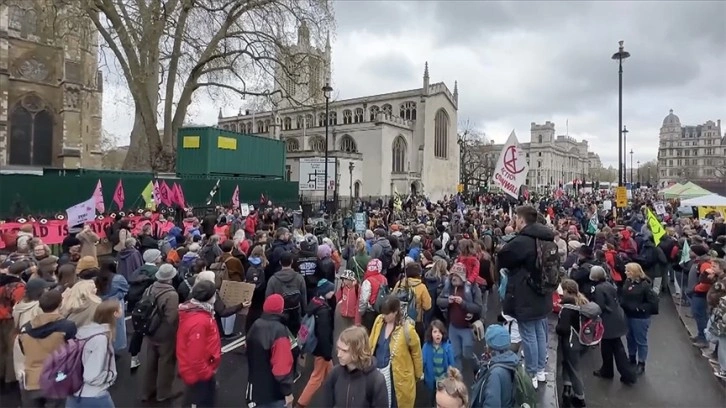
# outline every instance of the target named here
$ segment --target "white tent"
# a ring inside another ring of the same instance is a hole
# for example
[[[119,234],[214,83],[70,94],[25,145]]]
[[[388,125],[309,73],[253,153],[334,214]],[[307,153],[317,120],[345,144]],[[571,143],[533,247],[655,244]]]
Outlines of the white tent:
[[[704,196],[682,200],[681,202],[681,206],[726,206],[726,197],[721,196],[717,194],[710,194]]]

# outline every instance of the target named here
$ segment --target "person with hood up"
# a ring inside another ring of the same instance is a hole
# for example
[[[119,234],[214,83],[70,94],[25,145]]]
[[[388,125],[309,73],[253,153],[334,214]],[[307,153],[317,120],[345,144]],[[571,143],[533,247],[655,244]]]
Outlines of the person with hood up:
[[[618,240],[618,247],[620,251],[626,253],[631,259],[636,256],[638,252],[638,248],[636,243],[632,236],[632,232],[628,229],[624,229],[617,234]]]
[[[298,399],[297,403],[299,407],[305,407],[309,405],[312,398],[328,376],[333,367],[332,360],[333,352],[334,330],[332,310],[330,306],[330,301],[334,299],[334,284],[326,280],[321,280],[318,285],[315,295],[311,300],[306,311],[307,314],[315,316],[315,335],[317,339],[317,344],[312,353],[314,358],[313,369],[308,382]]]
[[[345,407],[382,408],[391,407],[384,375],[377,368],[377,361],[371,350],[368,334],[365,329],[359,326],[353,326],[343,331],[336,341],[337,356],[339,364],[332,369],[322,388],[322,407]]]
[[[517,367],[519,363],[519,357],[510,348],[510,336],[506,328],[501,325],[494,324],[487,327],[484,337],[487,350],[490,355],[487,365],[486,381],[484,383],[481,390],[476,390],[475,392],[483,393],[483,398],[477,398],[484,401],[483,408],[515,407],[515,402],[513,398],[514,394],[514,377],[512,373]]]
[[[331,282],[335,281],[336,273],[337,270],[334,262],[332,258],[332,249],[328,244],[323,244],[318,246],[317,253],[318,258],[316,266],[316,271],[315,273],[317,280],[326,279]]]
[[[274,294],[278,294],[283,297],[285,317],[286,324],[291,333],[296,334],[300,328],[301,312],[307,309],[307,287],[302,275],[292,269],[293,257],[293,253],[288,251],[281,254],[279,260],[281,269],[277,272],[267,281],[266,294],[268,298]]]
[[[366,269],[360,289],[358,309],[361,319],[362,324],[369,332],[371,329],[379,311],[375,309],[380,289],[388,291],[388,283],[386,278],[382,273],[382,262],[378,259],[371,259],[367,264]]]
[[[179,306],[179,325],[176,335],[176,355],[179,375],[187,387],[187,402],[200,408],[211,408],[215,406],[216,396],[216,383],[215,374],[221,362],[221,343],[220,334],[214,316],[214,304],[216,300],[216,288],[214,282],[200,281],[192,288],[191,299]]]
[[[265,271],[268,262],[265,256],[264,248],[260,247],[256,247],[250,254],[248,260],[249,266],[246,271],[245,282],[255,285],[251,304],[245,320],[245,332],[248,332],[250,327],[261,314],[264,301],[266,288]]]
[[[188,277],[195,260],[200,259],[199,253],[201,246],[197,243],[193,243],[189,245],[188,250],[182,257],[179,267],[178,271],[182,278]]]
[[[294,360],[288,331],[283,322],[284,316],[285,302],[281,294],[273,293],[266,298],[263,307],[263,314],[251,327],[246,339],[249,372],[256,373],[248,379],[247,400],[263,407],[291,407],[293,400],[293,384]]]
[[[93,323],[93,319],[97,307],[102,301],[97,295],[97,289],[94,280],[80,280],[69,289],[63,292],[63,302],[61,308],[61,312],[64,317],[74,322],[79,329],[89,324]]]
[[[57,400],[45,398],[39,384],[40,378],[44,363],[53,352],[57,350],[76,335],[77,329],[74,323],[62,317],[59,312],[62,299],[61,293],[56,290],[42,293],[39,300],[39,306],[42,312],[21,327],[17,340],[18,346],[14,354],[14,361],[17,378],[21,386],[21,393],[22,405],[28,407],[46,407],[60,408],[65,406],[65,400]]]
[[[313,297],[315,293],[318,281],[319,280],[316,274],[318,259],[317,253],[318,247],[318,242],[316,237],[311,234],[306,234],[301,242],[296,263],[296,268],[304,278],[308,292],[307,291],[309,299]]]
[[[498,267],[508,269],[508,277],[502,306],[503,312],[517,320],[524,352],[526,370],[532,377],[535,389],[539,383],[546,381],[545,369],[547,354],[547,318],[552,311],[552,293],[541,293],[535,290],[530,281],[541,281],[543,271],[537,267],[537,241],[554,241],[554,231],[545,225],[538,223],[536,210],[530,206],[519,206],[516,211],[516,227],[519,233],[499,250],[497,261]]]
[[[31,278],[26,284],[25,293],[21,301],[15,304],[13,308],[12,314],[16,330],[18,330],[27,323],[32,320],[35,316],[39,315],[42,311],[39,305],[39,298],[53,285],[41,278]]]
[[[386,230],[382,228],[376,228],[374,232],[375,238],[371,246],[370,255],[371,258],[380,260],[382,264],[382,275],[387,276],[388,270],[394,267],[393,262],[393,253],[394,251],[386,234]]]
[[[135,271],[143,266],[144,262],[140,252],[136,248],[137,240],[131,236],[123,242],[123,248],[118,251],[117,260],[117,273],[122,276],[128,281],[133,273]]]
[[[283,268],[280,262],[281,258],[284,253],[292,253],[295,249],[294,244],[290,241],[291,233],[286,227],[279,227],[275,233],[275,238],[270,247],[267,253],[267,258],[269,261],[268,268],[266,271],[266,276],[268,283],[271,276]]]

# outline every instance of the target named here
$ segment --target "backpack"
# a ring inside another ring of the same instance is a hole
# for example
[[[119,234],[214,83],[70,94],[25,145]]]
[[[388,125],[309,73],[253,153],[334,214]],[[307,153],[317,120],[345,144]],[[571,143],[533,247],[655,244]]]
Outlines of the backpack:
[[[394,265],[393,259],[394,251],[392,247],[388,247],[384,248],[380,258],[382,265],[382,271],[386,271]]]
[[[301,303],[302,295],[300,291],[297,287],[293,288],[288,288],[283,283],[283,292],[281,295],[284,301],[284,311],[286,312],[295,310],[299,310],[301,307]]]
[[[600,343],[604,334],[604,327],[601,316],[602,312],[600,307],[594,302],[589,302],[581,306],[577,306],[570,304],[566,304],[562,305],[562,309],[567,309],[576,310],[579,314],[580,328],[579,333],[572,327],[572,335],[576,336],[581,345],[586,346],[593,346]]]
[[[418,314],[414,289],[409,285],[406,277],[403,277],[400,282],[397,290],[396,291],[396,296],[401,303],[402,310],[404,314],[404,317],[408,317],[415,321],[416,321]]]
[[[628,262],[630,262],[630,259],[627,254],[620,252],[618,252],[615,257],[615,263],[614,261],[615,270],[621,277],[624,276],[625,272],[625,267]]]
[[[217,289],[220,289],[224,280],[230,280],[229,274],[226,263],[228,261],[223,261],[225,262],[220,262],[214,263],[210,265],[209,269],[215,273],[215,284]]]
[[[512,398],[514,402],[513,407],[518,408],[535,408],[537,401],[537,392],[534,388],[531,377],[529,376],[521,363],[514,367],[503,364],[492,363],[488,364],[486,368],[482,367],[477,374],[474,384],[472,386],[470,393],[471,398],[470,407],[477,408],[484,406],[485,400],[485,387],[489,376],[494,368],[499,367],[506,369],[513,375],[513,393]]]
[[[45,398],[62,399],[72,396],[82,389],[84,383],[83,374],[83,355],[85,344],[94,337],[101,335],[105,335],[105,333],[98,333],[85,339],[70,339],[63,345],[52,353],[50,357],[46,359],[43,365],[39,380],[40,389]],[[110,364],[110,356],[108,359]]]
[[[563,273],[561,265],[561,259],[558,252],[558,245],[552,241],[548,241],[536,239],[535,243],[536,249],[536,268],[541,275],[541,279],[535,279],[529,278],[532,288],[537,292],[542,295],[550,293],[558,288],[561,282]]]
[[[159,297],[168,292],[172,292],[173,288],[164,290],[157,295],[152,295],[151,292],[152,287],[148,287],[144,293],[140,301],[136,303],[131,313],[131,319],[134,332],[142,334],[146,336],[152,336],[158,329],[162,322],[162,317],[159,312],[158,301]]]
[[[389,294],[390,290],[386,282],[379,285],[377,296],[375,296],[375,301],[373,305],[374,312],[379,313],[386,298]]]
[[[200,253],[200,257],[205,261],[207,265],[211,265],[214,264],[217,257],[214,252],[213,247],[212,245],[206,245],[201,249]]]
[[[315,332],[317,315],[313,314],[307,314],[303,317],[297,336],[297,342],[299,349],[300,347],[301,354],[308,354],[313,352],[317,346],[318,340]]]

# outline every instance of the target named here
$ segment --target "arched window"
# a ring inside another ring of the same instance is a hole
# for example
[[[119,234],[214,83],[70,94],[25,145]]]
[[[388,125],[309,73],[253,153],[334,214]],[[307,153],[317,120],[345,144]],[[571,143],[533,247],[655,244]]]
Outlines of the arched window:
[[[264,122],[260,120],[261,121],[257,121],[256,130],[255,134],[256,133],[263,133],[264,131]]]
[[[376,105],[372,105],[369,110],[370,114],[370,121],[372,122],[376,120],[376,115],[380,112],[380,108],[377,106]]]
[[[319,152],[324,152],[325,150],[325,139],[321,137],[312,137],[310,141],[310,147],[312,151]]]
[[[347,153],[356,153],[357,151],[357,146],[355,141],[351,136],[346,134],[347,135],[343,135],[340,141],[340,150]]]
[[[304,118],[302,115],[298,115],[296,119],[296,129],[302,129],[304,126],[304,121],[303,123]]]
[[[318,116],[318,126],[320,127],[324,127],[325,125],[325,113],[321,112]]]
[[[26,96],[15,106],[10,115],[9,164],[16,165],[51,166],[53,157],[53,116],[45,102],[36,95],[32,94]]]
[[[292,128],[292,119],[289,117],[285,117],[284,120],[284,130],[291,130]]]
[[[269,132],[270,122],[270,120],[268,119],[266,120],[265,121],[264,131],[265,133]]]
[[[356,108],[354,116],[354,123],[362,123],[363,121],[364,112],[363,108]]]
[[[353,118],[352,111],[348,109],[347,109],[343,111],[343,124],[349,124],[353,123],[352,120]]]
[[[312,114],[308,114],[306,115],[305,116],[305,128],[309,128],[312,127],[314,122]]]
[[[19,7],[15,6],[11,6],[9,9],[9,27],[11,30],[15,30],[19,31],[22,30],[23,22],[25,15],[25,11]]]
[[[416,103],[412,101],[401,103],[400,108],[400,117],[409,120],[416,120]]]
[[[355,198],[359,198],[360,196],[361,183],[360,181],[356,181],[354,184],[354,196]]]
[[[542,143],[543,141],[543,137],[540,133],[540,135],[538,135],[538,143]]]
[[[337,112],[335,111],[330,111],[329,114],[329,125],[337,125]]]
[[[299,151],[299,143],[297,139],[292,138],[288,138],[287,140],[286,138],[286,151],[289,152],[295,152]]]
[[[406,155],[407,151],[407,145],[405,140],[402,136],[398,136],[394,141],[392,149],[392,173],[401,173],[405,172]]]
[[[37,32],[37,13],[33,10],[27,10],[25,13],[23,24],[24,22],[23,32],[29,34],[35,35]]]
[[[448,146],[449,142],[448,137],[448,133],[450,120],[448,115],[444,109],[440,109],[435,115],[434,126],[434,157],[446,159],[448,155]]]
[[[392,115],[392,106],[389,104],[385,104],[381,107],[381,110],[384,114],[388,115]]]

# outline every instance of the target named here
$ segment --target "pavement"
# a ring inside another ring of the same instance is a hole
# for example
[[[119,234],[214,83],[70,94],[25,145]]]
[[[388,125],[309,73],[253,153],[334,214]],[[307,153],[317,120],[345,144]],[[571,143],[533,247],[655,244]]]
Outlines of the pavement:
[[[660,315],[653,316],[649,334],[649,352],[645,374],[639,378],[638,383],[632,388],[619,383],[617,372],[614,380],[606,380],[595,377],[592,372],[600,367],[601,359],[599,349],[594,347],[583,358],[580,368],[585,384],[586,401],[589,407],[631,407],[636,408],[656,407],[660,408],[669,407],[724,407],[726,403],[726,391],[717,378],[706,358],[702,357],[700,349],[692,346],[688,332],[681,321],[678,311],[669,294],[661,294]]]
[[[223,339],[223,358],[217,374],[218,389],[217,394],[217,407],[242,407],[245,403],[245,393],[249,372],[248,374],[244,345],[245,338],[242,336],[231,340]],[[143,347],[140,359],[143,365],[132,372],[129,367],[129,356],[125,352],[120,354],[117,361],[118,379],[110,391],[116,407],[185,407],[182,395],[173,402],[155,403],[140,403],[140,381],[143,381],[143,366],[145,362]],[[541,406],[557,408],[557,391],[554,379],[556,360],[556,341],[550,341],[550,356],[548,369],[552,374],[547,378],[550,382],[547,387],[540,387]],[[0,394],[1,407],[20,407],[19,393],[15,391]],[[306,384],[312,370],[312,359],[308,359],[308,364],[295,384],[295,395],[299,396]],[[500,310],[497,296],[490,296],[488,304],[487,323],[494,323]],[[431,407],[430,394],[419,382],[417,392],[416,407]],[[464,380],[468,385],[474,382],[475,368],[465,364]],[[476,342],[474,349],[477,354],[482,353],[484,348],[483,342]],[[236,325],[239,331],[244,327],[244,319],[239,315]],[[310,407],[321,406],[316,395],[311,402]],[[181,395],[184,388],[178,377],[176,385]],[[127,331],[131,333],[131,323],[127,320]]]

